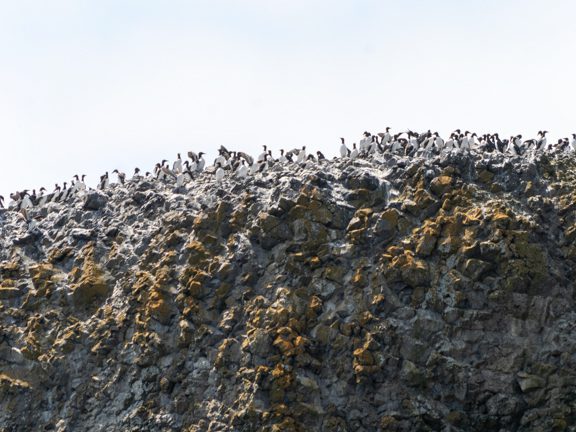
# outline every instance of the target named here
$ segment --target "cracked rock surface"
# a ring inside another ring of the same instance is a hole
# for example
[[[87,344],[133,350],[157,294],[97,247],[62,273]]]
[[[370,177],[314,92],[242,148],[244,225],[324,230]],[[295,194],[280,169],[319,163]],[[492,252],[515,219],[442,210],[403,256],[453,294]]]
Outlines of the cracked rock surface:
[[[68,431],[487,431],[572,431],[576,423],[576,315],[574,286],[576,257],[576,160],[570,156],[541,156],[535,160],[449,156],[428,160],[385,159],[325,162],[319,165],[281,167],[241,182],[227,177],[219,187],[207,172],[180,189],[167,182],[142,179],[29,211],[38,221],[33,228],[16,212],[0,212],[0,431],[43,430]]]

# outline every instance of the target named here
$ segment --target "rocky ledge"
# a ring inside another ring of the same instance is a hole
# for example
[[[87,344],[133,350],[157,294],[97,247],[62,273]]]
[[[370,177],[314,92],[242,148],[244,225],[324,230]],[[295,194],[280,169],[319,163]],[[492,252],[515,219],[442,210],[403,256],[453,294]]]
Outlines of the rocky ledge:
[[[0,430],[111,431],[439,431],[570,431],[576,423],[576,323],[574,280],[576,255],[576,160],[571,156],[542,156],[535,160],[450,156],[435,159],[331,161],[306,167],[276,167],[274,171],[239,182],[229,179],[217,186],[207,173],[180,190],[156,180],[133,181],[31,211],[31,225],[17,212],[0,213]]]

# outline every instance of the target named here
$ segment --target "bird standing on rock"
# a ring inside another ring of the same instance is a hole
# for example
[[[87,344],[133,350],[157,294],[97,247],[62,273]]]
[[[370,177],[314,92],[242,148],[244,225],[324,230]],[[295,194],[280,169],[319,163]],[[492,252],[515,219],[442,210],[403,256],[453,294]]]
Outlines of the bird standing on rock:
[[[101,190],[108,188],[109,184],[109,175],[107,171],[105,174],[100,177],[100,180],[98,188]]]
[[[217,184],[221,184],[224,178],[224,171],[219,161],[216,165],[217,168],[215,174],[215,179]]]
[[[350,154],[350,150],[346,147],[344,138],[340,138],[341,142],[340,150],[340,154],[342,158],[346,157]]]
[[[117,174],[118,180],[120,183],[120,184],[124,185],[125,183],[126,174],[122,172],[121,172],[117,169],[116,169],[112,172]]]

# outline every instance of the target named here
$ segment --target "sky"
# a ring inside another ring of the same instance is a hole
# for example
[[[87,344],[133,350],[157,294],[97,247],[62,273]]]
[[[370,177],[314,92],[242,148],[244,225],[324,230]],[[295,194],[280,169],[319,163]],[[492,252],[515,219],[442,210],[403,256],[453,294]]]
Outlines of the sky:
[[[550,140],[576,133],[574,102],[576,95],[574,48],[576,1],[488,0],[484,1],[289,0],[0,0],[0,193],[6,197],[11,191],[44,187],[49,190],[78,174],[87,174],[87,184],[95,186],[100,175],[117,168],[131,175],[136,165],[146,172],[162,159],[173,160],[178,152],[205,151],[212,161],[219,145],[258,154],[264,144],[276,151],[306,145],[309,150],[321,150],[328,156],[337,154],[341,135],[350,143],[358,140],[363,131],[433,130],[445,135],[458,128],[484,133],[518,134],[533,138],[540,129],[550,130]]]

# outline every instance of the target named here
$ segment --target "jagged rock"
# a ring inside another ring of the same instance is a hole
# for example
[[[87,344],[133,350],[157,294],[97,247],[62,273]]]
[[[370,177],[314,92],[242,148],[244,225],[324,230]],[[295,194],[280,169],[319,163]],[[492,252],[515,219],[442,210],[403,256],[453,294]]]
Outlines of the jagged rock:
[[[106,206],[108,200],[107,196],[99,192],[100,191],[90,190],[86,195],[83,208],[86,210],[95,210],[93,211],[99,210]]]
[[[13,430],[343,430],[518,430],[570,430],[576,411],[571,403],[576,383],[574,265],[576,261],[576,161],[574,156],[537,157],[533,160],[508,159],[497,153],[481,160],[457,153],[430,159],[374,156],[370,160],[330,161],[300,167],[275,165],[268,171],[240,182],[227,177],[216,187],[209,172],[175,190],[173,182],[152,178],[71,196],[69,200],[28,211],[37,223],[32,234],[20,214],[9,210],[0,214],[0,429]]]

